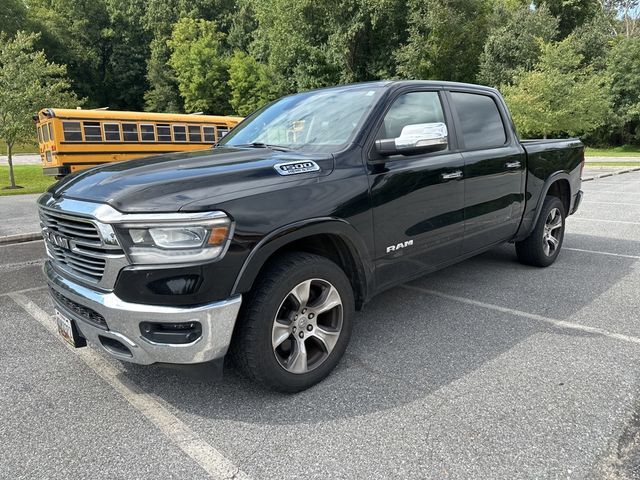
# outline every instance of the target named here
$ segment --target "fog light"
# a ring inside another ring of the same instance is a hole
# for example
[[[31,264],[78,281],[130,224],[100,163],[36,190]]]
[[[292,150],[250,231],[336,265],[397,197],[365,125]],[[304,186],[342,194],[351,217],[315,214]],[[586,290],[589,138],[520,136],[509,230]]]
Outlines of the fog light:
[[[154,343],[165,344],[186,344],[191,343],[199,339],[202,335],[202,325],[198,322],[166,323],[144,322],[139,324],[142,337]]]

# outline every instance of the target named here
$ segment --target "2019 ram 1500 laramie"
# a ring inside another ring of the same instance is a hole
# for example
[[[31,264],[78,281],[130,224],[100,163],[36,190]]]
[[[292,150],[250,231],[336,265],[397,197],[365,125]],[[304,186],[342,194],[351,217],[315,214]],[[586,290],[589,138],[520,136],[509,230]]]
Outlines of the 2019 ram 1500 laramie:
[[[44,268],[56,310],[60,333],[77,346],[91,343],[116,358],[145,365],[150,363],[220,365],[228,351],[242,371],[271,388],[289,392],[301,390],[321,380],[335,367],[347,347],[355,313],[376,293],[479,253],[504,242],[513,242],[521,262],[542,267],[552,264],[561,250],[566,217],[579,207],[584,151],[579,140],[519,141],[503,99],[495,89],[474,85],[419,80],[355,84],[306,92],[282,98],[253,113],[211,150],[166,155],[101,166],[69,177],[50,188],[38,201],[48,259]]]

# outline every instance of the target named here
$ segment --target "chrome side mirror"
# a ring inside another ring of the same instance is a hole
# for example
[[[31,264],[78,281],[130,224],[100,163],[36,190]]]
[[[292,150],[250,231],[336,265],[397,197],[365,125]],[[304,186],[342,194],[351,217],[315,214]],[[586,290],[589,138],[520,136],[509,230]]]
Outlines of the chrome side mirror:
[[[383,156],[400,155],[410,155],[440,151],[446,149],[448,144],[448,133],[446,124],[439,122],[434,123],[429,123],[406,125],[402,130],[400,137],[388,139],[375,140],[375,148],[377,153]]]

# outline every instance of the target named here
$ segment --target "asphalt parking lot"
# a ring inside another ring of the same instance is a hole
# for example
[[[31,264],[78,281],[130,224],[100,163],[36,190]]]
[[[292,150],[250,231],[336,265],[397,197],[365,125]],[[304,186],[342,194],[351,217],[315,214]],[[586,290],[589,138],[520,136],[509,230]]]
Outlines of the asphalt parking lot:
[[[292,397],[263,391],[230,370],[220,383],[192,379],[163,368],[119,364],[90,348],[71,350],[55,334],[52,308],[41,274],[44,252],[41,241],[0,247],[0,477],[5,478],[362,478],[507,479],[530,478],[640,478],[640,270],[640,171],[583,183],[585,198],[579,213],[569,218],[563,251],[555,264],[545,270],[522,266],[516,260],[513,246],[505,246],[380,295],[358,316],[350,346],[339,368],[320,385]]]

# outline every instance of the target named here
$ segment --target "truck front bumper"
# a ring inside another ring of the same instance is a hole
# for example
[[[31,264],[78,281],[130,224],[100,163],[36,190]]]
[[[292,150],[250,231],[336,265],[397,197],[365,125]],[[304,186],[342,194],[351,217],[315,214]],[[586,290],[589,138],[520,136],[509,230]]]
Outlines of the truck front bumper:
[[[218,302],[186,308],[149,305],[125,302],[119,298],[112,292],[101,292],[85,287],[62,276],[53,267],[50,262],[45,262],[44,270],[56,309],[75,322],[80,335],[90,343],[118,359],[139,364],[165,363],[172,364],[197,364],[223,358],[228,349],[241,302],[241,295]],[[166,325],[189,324],[198,322],[201,326],[201,333],[195,341],[188,343],[178,343],[154,342],[142,335],[141,324]]]

